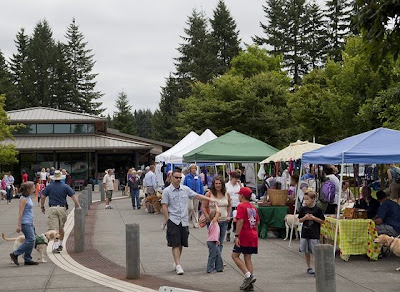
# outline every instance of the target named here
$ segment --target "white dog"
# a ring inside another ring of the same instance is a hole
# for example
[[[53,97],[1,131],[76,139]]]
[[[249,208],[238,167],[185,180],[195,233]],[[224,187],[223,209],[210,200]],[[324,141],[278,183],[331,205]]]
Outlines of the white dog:
[[[35,248],[39,254],[39,256],[38,260],[44,263],[48,262],[44,260],[44,254],[47,248],[49,241],[54,240],[58,240],[59,238],[59,233],[54,230],[50,230],[46,232],[36,236],[35,241]],[[14,251],[18,249],[18,247],[24,243],[25,241],[25,236],[23,235],[13,238],[7,238],[2,232],[2,237],[4,241],[14,241]]]
[[[284,240],[287,240],[289,236],[289,231],[292,227],[293,225],[295,236],[295,238],[298,239],[298,235],[297,237],[298,231],[298,227],[299,223],[298,214],[292,215],[294,214],[287,214],[284,219],[285,224],[286,228],[286,236]]]

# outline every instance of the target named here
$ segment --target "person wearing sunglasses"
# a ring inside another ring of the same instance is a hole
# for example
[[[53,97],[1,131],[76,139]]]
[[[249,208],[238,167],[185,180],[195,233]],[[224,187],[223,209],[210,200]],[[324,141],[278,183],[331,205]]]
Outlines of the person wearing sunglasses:
[[[164,217],[165,219],[164,224],[167,228],[166,234],[167,240],[167,245],[172,248],[172,253],[174,261],[173,267],[178,275],[183,275],[184,272],[180,262],[183,247],[188,247],[189,224],[188,211],[188,205],[190,200],[197,199],[201,201],[208,201],[212,203],[217,203],[216,199],[207,197],[199,194],[192,190],[188,187],[180,184],[182,177],[182,175],[179,169],[175,169],[172,174],[171,183],[168,187],[163,190],[161,203]]]

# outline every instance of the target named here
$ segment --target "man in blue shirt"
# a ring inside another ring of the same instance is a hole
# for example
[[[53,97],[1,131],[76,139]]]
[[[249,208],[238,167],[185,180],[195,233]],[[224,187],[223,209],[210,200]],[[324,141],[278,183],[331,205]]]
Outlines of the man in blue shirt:
[[[66,221],[67,217],[66,207],[67,205],[67,196],[70,196],[74,202],[77,209],[81,208],[75,193],[71,188],[71,187],[61,182],[62,179],[65,178],[59,170],[56,170],[50,179],[54,182],[46,186],[42,193],[41,201],[41,205],[42,213],[45,214],[45,203],[46,197],[49,197],[49,209],[48,226],[48,230],[58,230],[60,235],[59,242],[55,244],[54,248],[55,248],[54,252],[61,252],[63,248],[62,243],[64,236],[64,225]]]
[[[400,233],[400,207],[397,202],[391,201],[393,200],[388,199],[386,194],[383,190],[379,190],[376,195],[378,200],[381,204],[378,210],[378,214],[374,220],[375,222],[378,234],[386,234],[390,236],[398,236]]]
[[[204,188],[203,184],[199,175],[197,175],[197,167],[195,164],[191,164],[189,168],[190,173],[186,175],[184,181],[183,185],[188,186],[190,189],[198,194],[203,195],[204,193]],[[199,215],[198,210],[199,204],[199,200],[195,199],[192,201],[190,201],[188,206],[189,220],[192,219],[194,229],[199,227]]]

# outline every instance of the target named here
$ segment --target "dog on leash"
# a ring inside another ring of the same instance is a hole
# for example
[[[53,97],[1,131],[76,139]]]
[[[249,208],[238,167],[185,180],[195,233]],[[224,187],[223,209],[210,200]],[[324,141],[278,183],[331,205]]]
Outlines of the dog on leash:
[[[42,262],[43,263],[48,262],[44,260],[44,254],[47,248],[48,242],[54,240],[58,240],[59,238],[59,233],[54,230],[50,230],[46,232],[39,235],[36,235],[34,248],[36,249],[39,254],[39,256],[38,260]],[[2,237],[4,241],[14,241],[14,247],[13,245],[14,250],[17,250],[19,246],[23,244],[25,241],[25,236],[23,235],[13,238],[7,238],[4,233],[2,233]]]
[[[283,240],[287,240],[289,236],[289,232],[293,225],[295,237],[296,241],[298,238],[298,227],[299,223],[298,214],[292,215],[294,214],[287,214],[284,219],[286,230],[286,236]]]
[[[390,251],[392,251],[396,256],[400,257],[400,238],[396,237],[389,236],[385,234],[382,234],[375,238],[374,243],[378,243],[388,247]],[[396,271],[400,271],[400,267],[399,266],[396,270]]]
[[[149,213],[153,213],[160,214],[161,212],[161,198],[156,195],[151,195],[153,196],[148,196],[144,199],[145,201],[145,205]]]

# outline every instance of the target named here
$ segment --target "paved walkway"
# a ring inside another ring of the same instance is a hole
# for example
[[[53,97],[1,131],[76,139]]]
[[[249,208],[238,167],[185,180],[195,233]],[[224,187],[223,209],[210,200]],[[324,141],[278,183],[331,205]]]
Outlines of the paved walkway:
[[[170,249],[166,247],[165,230],[161,230],[162,214],[149,214],[142,210],[132,210],[129,199],[124,198],[119,200],[112,200],[113,210],[104,210],[104,203],[94,203],[87,217],[86,252],[78,254],[73,252],[73,230],[69,236],[67,250],[60,255],[49,255],[55,261],[42,264],[37,267],[16,266],[10,263],[8,255],[12,248],[12,243],[0,241],[0,265],[1,291],[64,291],[68,290],[85,291],[157,291],[160,286],[170,286],[203,291],[238,291],[243,278],[230,257],[232,243],[224,243],[223,258],[226,265],[224,273],[210,274],[205,273],[208,251],[206,245],[206,229],[190,229],[189,248],[183,250],[182,265],[186,273],[182,276],[176,275],[172,269],[172,257]],[[288,243],[280,239],[259,240],[259,254],[253,257],[255,273],[257,280],[255,284],[256,291],[315,291],[315,278],[305,275],[305,264],[303,256],[298,251],[298,241],[292,242],[292,248],[288,248]],[[336,257],[336,271],[337,291],[398,291],[400,284],[400,273],[394,270],[400,265],[400,259],[394,256],[377,261],[368,261],[365,256],[352,256],[347,263]],[[125,224],[137,223],[140,225],[141,259],[141,268],[142,276],[140,280],[125,281]],[[15,236],[17,202],[13,201],[12,206],[7,206],[4,201],[0,201],[0,231],[9,236]],[[35,220],[36,230],[45,231],[46,218],[37,207]],[[99,199],[99,195],[94,192],[93,199]],[[74,275],[72,270],[81,276]]]

